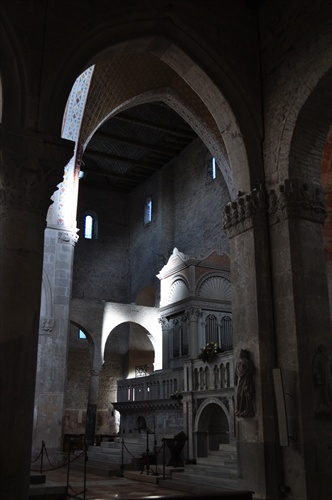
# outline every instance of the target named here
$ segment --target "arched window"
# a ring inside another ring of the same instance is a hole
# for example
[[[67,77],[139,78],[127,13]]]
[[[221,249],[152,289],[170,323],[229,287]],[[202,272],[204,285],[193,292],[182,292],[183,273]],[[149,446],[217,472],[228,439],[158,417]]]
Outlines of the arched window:
[[[151,197],[148,197],[145,202],[144,211],[144,223],[145,225],[149,224],[152,220],[152,201]]]
[[[90,212],[85,215],[84,220],[84,238],[87,239],[97,239],[97,230],[98,226],[97,222],[97,218],[96,214]]]

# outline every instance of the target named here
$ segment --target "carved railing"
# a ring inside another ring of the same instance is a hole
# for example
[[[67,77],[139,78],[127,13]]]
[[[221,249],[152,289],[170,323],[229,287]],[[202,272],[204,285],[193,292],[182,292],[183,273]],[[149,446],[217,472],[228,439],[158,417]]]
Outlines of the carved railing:
[[[117,384],[117,402],[125,402],[144,401],[160,399],[169,399],[173,393],[183,390],[183,372],[181,371],[176,373],[169,371],[167,372],[163,371],[146,376],[132,379],[119,380]]]
[[[192,391],[201,391],[232,388],[234,387],[234,364],[233,351],[227,351],[227,352],[216,354],[213,360],[207,363],[198,359],[193,361],[191,373],[192,378],[190,386],[192,387]]]

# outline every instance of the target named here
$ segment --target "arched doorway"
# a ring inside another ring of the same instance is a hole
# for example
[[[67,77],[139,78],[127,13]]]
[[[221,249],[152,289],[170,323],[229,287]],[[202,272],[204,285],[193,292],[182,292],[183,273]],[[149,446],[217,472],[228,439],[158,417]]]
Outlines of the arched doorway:
[[[228,418],[222,406],[213,401],[205,405],[202,411],[198,416],[197,427],[197,457],[206,457],[210,451],[214,451],[219,450],[219,445],[222,444],[229,443],[229,423]]]

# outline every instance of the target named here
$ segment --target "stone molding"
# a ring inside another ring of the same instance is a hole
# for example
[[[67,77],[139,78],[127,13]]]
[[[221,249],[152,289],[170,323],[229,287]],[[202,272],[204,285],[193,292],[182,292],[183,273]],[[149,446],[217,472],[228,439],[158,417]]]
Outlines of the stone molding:
[[[246,194],[240,193],[237,199],[228,203],[225,207],[223,217],[223,225],[229,239],[248,230],[261,225],[268,219],[270,225],[276,224],[282,220],[293,218],[302,219],[318,223],[323,224],[327,215],[324,191],[319,183],[314,183],[306,179],[286,179],[284,184],[279,184],[276,188],[271,188],[268,192],[260,187]]]
[[[0,158],[0,169],[1,173],[0,186],[0,211],[11,209],[17,209],[46,215],[49,206],[52,202],[51,197],[62,179],[64,167],[73,155],[74,147],[72,142],[61,139],[47,137],[40,134],[25,131],[5,132],[0,126],[0,141],[1,145]]]

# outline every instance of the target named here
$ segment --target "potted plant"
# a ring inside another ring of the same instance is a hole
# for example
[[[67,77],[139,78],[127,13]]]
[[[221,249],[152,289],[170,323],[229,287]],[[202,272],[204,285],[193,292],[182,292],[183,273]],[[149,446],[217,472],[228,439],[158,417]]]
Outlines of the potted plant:
[[[201,349],[201,353],[199,354],[198,359],[200,359],[204,362],[211,362],[218,353],[223,352],[223,348],[219,347],[218,343],[212,341],[207,343],[205,347]]]

